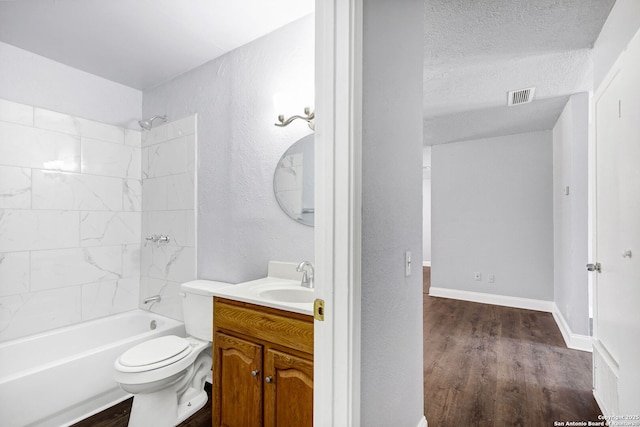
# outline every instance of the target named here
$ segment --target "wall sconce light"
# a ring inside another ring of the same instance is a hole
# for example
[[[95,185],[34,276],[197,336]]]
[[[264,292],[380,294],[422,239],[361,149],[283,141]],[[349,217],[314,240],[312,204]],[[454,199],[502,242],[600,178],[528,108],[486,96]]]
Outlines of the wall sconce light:
[[[301,119],[306,121],[310,129],[314,130],[314,119],[315,117],[314,112],[311,111],[309,107],[305,107],[304,112],[305,116],[296,115],[292,116],[285,120],[284,115],[279,115],[278,118],[279,123],[274,123],[274,125],[280,127],[284,127],[288,125],[292,122],[297,119]]]

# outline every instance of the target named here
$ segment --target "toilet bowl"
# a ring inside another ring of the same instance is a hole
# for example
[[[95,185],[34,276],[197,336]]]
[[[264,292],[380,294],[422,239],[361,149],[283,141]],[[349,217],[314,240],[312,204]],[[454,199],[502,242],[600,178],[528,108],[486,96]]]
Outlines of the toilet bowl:
[[[212,290],[230,285],[226,283],[198,280],[181,285],[185,326],[188,336],[184,338],[173,335],[156,338],[137,345],[123,353],[114,363],[114,378],[124,390],[134,395],[129,423],[130,427],[145,427],[149,426],[166,427],[175,426],[186,419],[205,405],[208,397],[204,389],[204,383],[211,375],[212,359],[211,344],[213,332],[213,313]]]

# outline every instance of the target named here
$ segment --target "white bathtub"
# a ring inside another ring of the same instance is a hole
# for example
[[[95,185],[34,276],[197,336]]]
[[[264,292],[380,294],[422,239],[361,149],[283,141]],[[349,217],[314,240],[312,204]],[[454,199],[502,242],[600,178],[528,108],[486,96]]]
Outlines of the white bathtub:
[[[4,427],[45,426],[64,426],[72,424],[119,402],[131,396],[119,388],[113,377],[113,362],[126,350],[136,344],[154,337],[172,334],[185,337],[184,323],[169,318],[140,310],[124,313],[46,332],[28,337],[0,343],[0,425]],[[151,330],[151,321],[156,323],[156,329]]]

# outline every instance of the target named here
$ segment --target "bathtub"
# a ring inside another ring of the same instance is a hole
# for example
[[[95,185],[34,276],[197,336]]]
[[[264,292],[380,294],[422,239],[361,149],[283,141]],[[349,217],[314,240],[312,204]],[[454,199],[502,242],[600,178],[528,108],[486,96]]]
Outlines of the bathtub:
[[[141,310],[135,310],[6,342],[0,344],[0,423],[3,427],[46,426],[66,426],[74,423],[130,397],[113,379],[113,363],[122,353],[136,344],[155,337],[172,334],[185,337],[185,330],[182,322]],[[151,329],[151,321],[155,321],[155,329]]]

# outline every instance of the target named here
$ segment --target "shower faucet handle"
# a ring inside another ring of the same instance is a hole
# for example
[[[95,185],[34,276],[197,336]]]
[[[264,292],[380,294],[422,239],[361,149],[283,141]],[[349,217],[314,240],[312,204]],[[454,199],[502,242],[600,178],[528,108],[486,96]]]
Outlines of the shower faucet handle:
[[[170,243],[170,236],[166,235],[154,235],[156,234],[148,236],[144,239],[146,240],[144,246],[148,246],[146,245],[150,242],[155,243],[159,248],[161,243],[166,244]]]
[[[168,244],[170,241],[170,236],[166,235],[159,235],[156,242],[158,246],[159,247],[161,243],[163,243]]]

